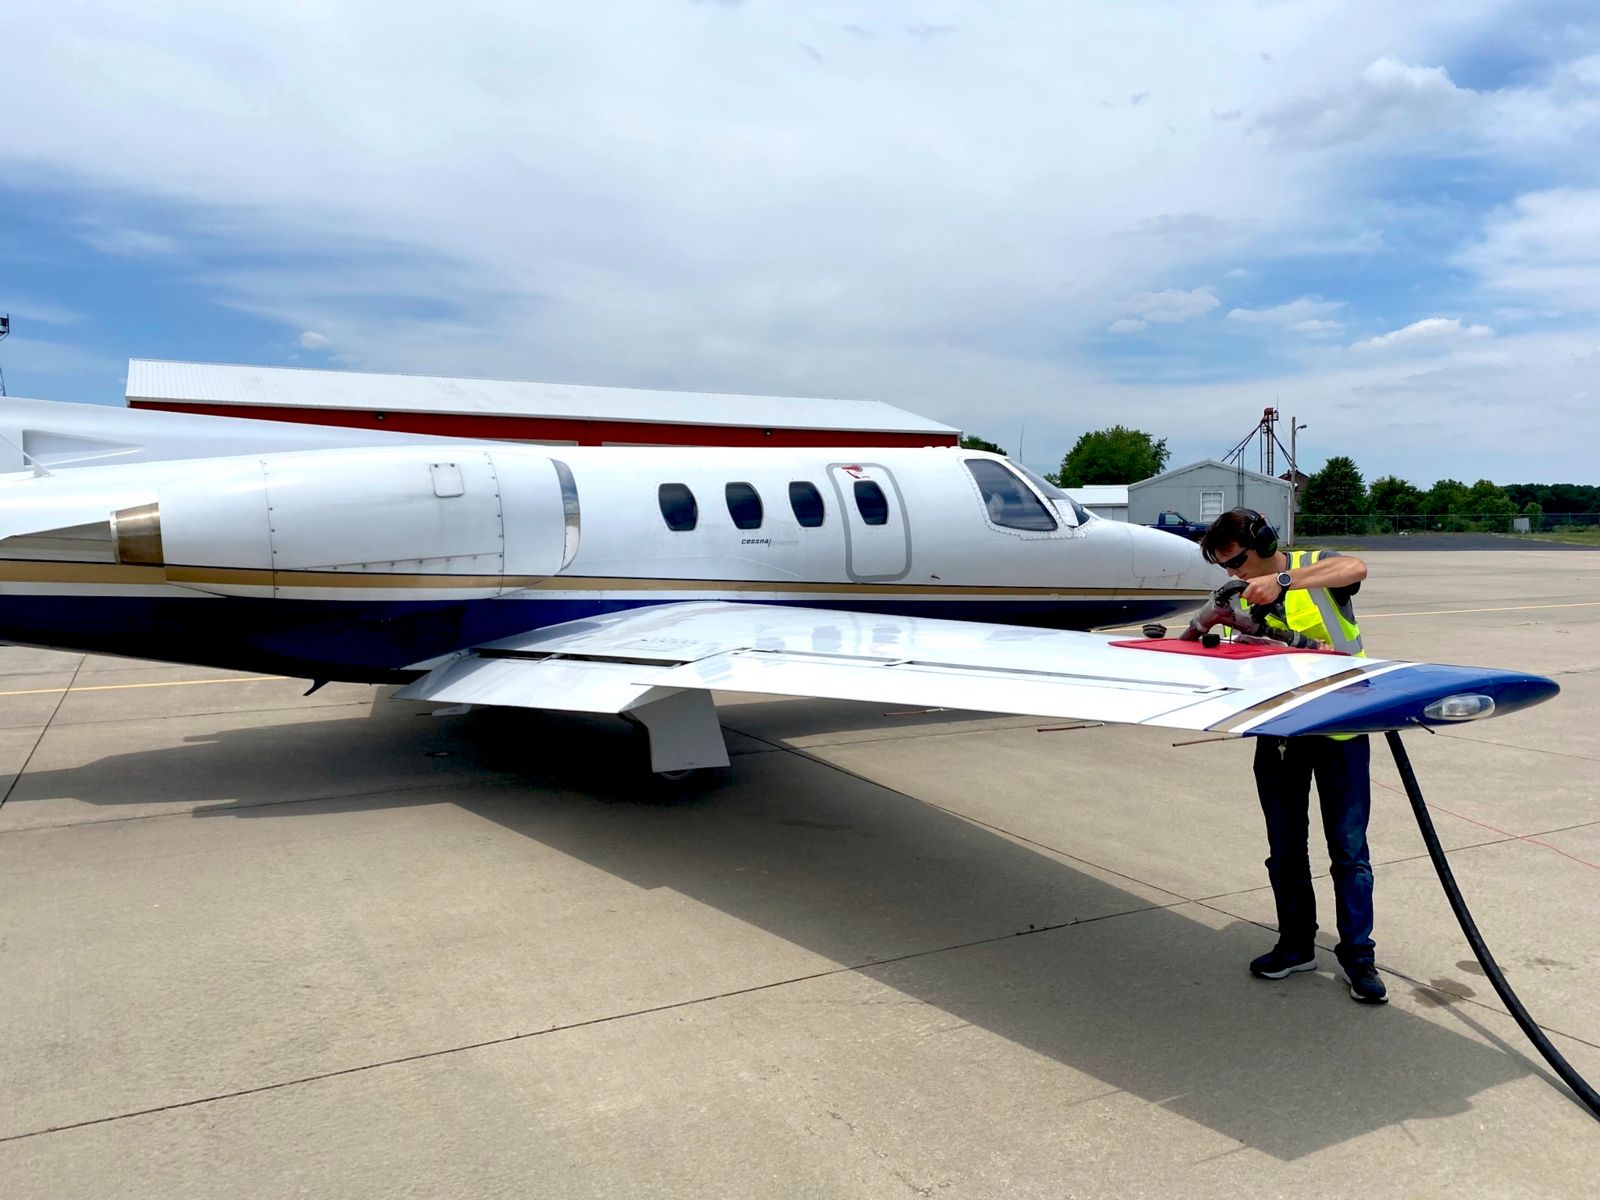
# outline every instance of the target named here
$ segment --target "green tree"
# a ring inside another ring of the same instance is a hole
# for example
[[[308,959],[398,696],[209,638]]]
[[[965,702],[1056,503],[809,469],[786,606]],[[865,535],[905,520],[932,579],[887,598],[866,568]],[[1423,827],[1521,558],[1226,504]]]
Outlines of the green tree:
[[[959,446],[963,449],[994,453],[1005,457],[1008,453],[998,445],[983,438],[975,435],[967,435],[960,439]]]
[[[1437,480],[1422,499],[1422,512],[1429,515],[1429,523],[1433,528],[1456,531],[1464,529],[1466,525],[1465,516],[1469,491],[1466,485],[1456,479]]]
[[[1511,530],[1511,517],[1517,512],[1517,507],[1504,488],[1486,479],[1480,479],[1469,489],[1466,501],[1468,513],[1486,531],[1505,533]]]
[[[1107,429],[1086,433],[1080,437],[1063,459],[1060,470],[1052,481],[1060,486],[1073,487],[1100,484],[1132,483],[1161,473],[1170,457],[1165,439],[1155,439],[1146,432],[1127,428],[1119,424]]]
[[[1368,510],[1368,498],[1364,482],[1353,460],[1346,456],[1334,456],[1328,460],[1323,469],[1309,477],[1301,492],[1300,512],[1309,517],[1324,519],[1308,522],[1307,532],[1340,533],[1359,533],[1364,531],[1364,515]]]
[[[1369,486],[1368,497],[1374,531],[1388,532],[1413,529],[1420,525],[1415,516],[1419,512],[1423,495],[1422,491],[1408,481],[1389,475],[1377,479]]]
[[[1408,481],[1389,475],[1374,481],[1370,486],[1368,495],[1371,512],[1378,513],[1413,514],[1418,513],[1423,496],[1422,491]]]

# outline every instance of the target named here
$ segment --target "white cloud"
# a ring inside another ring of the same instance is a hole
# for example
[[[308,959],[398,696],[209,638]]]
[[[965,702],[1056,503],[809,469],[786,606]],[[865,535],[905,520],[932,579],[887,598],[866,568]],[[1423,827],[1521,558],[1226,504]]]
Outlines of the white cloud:
[[[1141,220],[1133,232],[1162,239],[1172,243],[1198,243],[1213,251],[1225,243],[1231,244],[1247,237],[1254,231],[1256,222],[1248,219],[1224,219],[1193,211],[1175,214],[1163,213]]]
[[[1313,285],[1342,295],[1339,257],[1367,251],[1362,271],[1403,295],[1410,241],[1385,242],[1384,199],[1409,185],[1403,150],[1470,152],[1464,175],[1525,191],[1599,188],[1593,63],[1560,63],[1559,37],[1528,43],[1518,89],[1470,92],[1438,68],[1499,37],[1513,8],[1504,0],[1462,0],[1446,9],[1373,0],[1223,1],[1144,22],[1113,6],[1091,24],[1044,0],[961,8],[959,33],[919,40],[906,27],[953,17],[920,1],[888,0],[872,10],[873,38],[844,26],[840,7],[615,2],[603,27],[591,8],[482,0],[470,21],[443,22],[428,8],[164,0],[160,18],[108,0],[73,0],[8,25],[0,109],[30,113],[0,134],[0,177],[96,215],[92,235],[114,253],[180,258],[196,304],[222,298],[281,324],[280,345],[313,331],[368,368],[776,393],[882,397],[958,425],[1028,421],[1028,446],[1072,439],[1100,414],[1133,403],[1157,434],[1217,454],[1211,438],[1236,408],[1241,434],[1276,391],[1322,408],[1345,387],[1344,365],[1380,383],[1394,356],[1303,353],[1304,366],[1258,387],[1268,347],[1383,326],[1357,309],[1246,309],[1226,327],[1275,337],[1227,339],[1205,359],[1163,353],[1098,367],[1107,328],[1134,333],[1224,312],[1215,290],[1163,290],[1169,282],[1249,278],[1253,295],[1294,296]],[[1562,261],[1556,214],[1521,204],[1495,219],[1462,264],[1481,285],[1533,313],[1600,309],[1582,298],[1584,259]],[[1506,347],[1465,333],[1432,343],[1442,360]],[[1424,457],[1442,452],[1432,431],[1383,448]],[[1359,423],[1318,431],[1328,444],[1367,445]],[[1442,206],[1458,230],[1474,188]],[[1461,312],[1492,313],[1496,301],[1462,296]],[[1570,393],[1581,375],[1539,376]]]
[[[1354,348],[1371,350],[1386,349],[1413,345],[1493,336],[1493,329],[1484,325],[1465,325],[1457,318],[1434,318],[1421,319],[1397,330],[1356,343]]]
[[[1555,307],[1600,312],[1600,189],[1562,188],[1519,195],[1510,207],[1490,215],[1482,238],[1458,254],[1457,263],[1475,272],[1487,288],[1542,300]]]
[[[1593,146],[1600,135],[1600,55],[1591,55],[1554,66],[1545,77],[1532,84],[1488,94],[1485,101],[1484,138],[1497,152],[1511,160],[1543,159],[1566,153],[1570,147]],[[1594,179],[1596,163],[1589,162],[1588,177]]]
[[[1306,295],[1285,304],[1262,309],[1234,308],[1228,312],[1226,320],[1237,325],[1279,329],[1311,336],[1321,336],[1343,329],[1343,322],[1331,319],[1333,315],[1346,307],[1346,302],[1325,300],[1316,295]]]
[[[1221,304],[1212,286],[1204,286],[1187,291],[1170,289],[1159,292],[1138,293],[1124,301],[1119,307],[1133,318],[1139,329],[1150,323],[1171,324],[1183,323],[1204,316]],[[1113,326],[1113,331],[1119,332],[1126,331]]]
[[[1275,142],[1294,147],[1321,148],[1359,141],[1376,136],[1392,139],[1426,134],[1464,121],[1478,97],[1472,90],[1457,87],[1443,68],[1407,64],[1385,56],[1369,64],[1353,85],[1335,92],[1289,101],[1269,109],[1257,118],[1256,127],[1268,133]]]
[[[78,234],[79,240],[101,252],[119,257],[140,258],[164,257],[176,254],[180,248],[179,240],[166,234],[96,222],[87,222]]]
[[[1600,55],[1592,54],[1538,69],[1530,65],[1519,73],[1526,82],[1501,88],[1477,90],[1456,84],[1443,67],[1417,64],[1386,55],[1370,63],[1358,75],[1318,92],[1310,91],[1269,104],[1252,123],[1274,145],[1314,151],[1366,146],[1392,151],[1402,143],[1413,153],[1473,156],[1523,166],[1540,164],[1593,179],[1600,175],[1600,160],[1589,151],[1600,137]],[[1542,31],[1535,41],[1549,41]]]
[[[12,316],[14,333],[20,333],[26,322],[33,321],[49,325],[64,326],[76,324],[82,320],[82,314],[55,303],[30,297],[4,293],[0,293],[0,313]]]
[[[303,348],[313,350],[326,349],[332,345],[332,340],[318,332],[309,330],[302,333],[298,339],[298,344]]]
[[[13,333],[0,347],[5,356],[4,363],[8,393],[13,396],[46,399],[51,398],[49,384],[64,376],[91,374],[104,381],[103,394],[94,398],[105,401],[120,400],[122,395],[113,392],[114,381],[126,369],[126,359],[113,356],[83,344],[33,338],[19,333],[14,329]]]

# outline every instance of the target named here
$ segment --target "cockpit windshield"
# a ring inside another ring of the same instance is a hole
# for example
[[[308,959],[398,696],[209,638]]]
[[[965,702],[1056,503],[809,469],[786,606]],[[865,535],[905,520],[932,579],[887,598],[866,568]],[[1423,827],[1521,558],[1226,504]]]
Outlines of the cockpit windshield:
[[[1091,515],[1081,504],[1064,491],[1020,462],[1012,465],[1030,480],[1044,496],[1060,505],[1067,506],[1074,513],[1076,525],[1081,525],[1087,522]]]
[[[1054,531],[1059,525],[1037,496],[1010,470],[992,459],[966,459],[964,464],[977,483],[991,523],[1006,528],[1039,532]]]

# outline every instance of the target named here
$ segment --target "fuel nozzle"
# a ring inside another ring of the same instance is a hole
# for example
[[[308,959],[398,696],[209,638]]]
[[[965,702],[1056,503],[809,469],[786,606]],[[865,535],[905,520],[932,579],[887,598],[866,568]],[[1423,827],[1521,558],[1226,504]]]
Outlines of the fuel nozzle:
[[[1244,579],[1230,579],[1214,591],[1180,636],[1180,640],[1198,640],[1209,649],[1215,647],[1220,641],[1219,635],[1213,632],[1219,625],[1235,630],[1235,641],[1250,644],[1276,643],[1286,645],[1293,649],[1323,649],[1324,644],[1297,631],[1268,624],[1267,615],[1276,615],[1283,621],[1284,611],[1282,599],[1271,605],[1251,605],[1248,609],[1239,601],[1248,584]]]
[[[1207,601],[1192,617],[1187,627],[1180,635],[1180,640],[1203,640],[1219,625],[1246,632],[1255,632],[1256,624],[1235,602],[1245,589],[1245,580],[1231,579],[1214,591]]]

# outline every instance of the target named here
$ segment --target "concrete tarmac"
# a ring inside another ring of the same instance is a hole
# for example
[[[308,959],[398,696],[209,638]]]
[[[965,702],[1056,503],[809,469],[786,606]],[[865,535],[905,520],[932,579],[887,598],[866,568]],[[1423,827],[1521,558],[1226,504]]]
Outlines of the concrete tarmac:
[[[814,701],[720,697],[734,765],[704,788],[665,793],[641,773],[627,728],[614,719],[485,710],[445,717],[364,686],[331,686],[302,698],[305,682],[0,647],[0,1197],[187,1197],[1586,1197],[1600,1181],[1600,1125],[1573,1101],[1503,1010],[1449,913],[1382,739],[1374,740],[1376,940],[1392,1003],[1359,1007],[1336,980],[1328,928],[1318,972],[1257,982],[1244,965],[1275,940],[1248,740],[1177,746],[1179,733],[1002,717]],[[1576,1069],[1600,1080],[1600,554],[1382,552],[1357,602],[1370,651],[1385,656],[1523,668],[1554,676],[1564,693],[1539,709],[1406,742],[1462,888],[1512,986]],[[1325,870],[1317,889],[1331,927]]]

